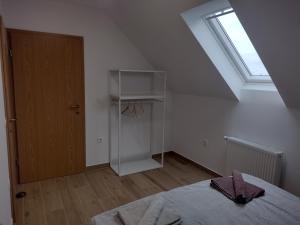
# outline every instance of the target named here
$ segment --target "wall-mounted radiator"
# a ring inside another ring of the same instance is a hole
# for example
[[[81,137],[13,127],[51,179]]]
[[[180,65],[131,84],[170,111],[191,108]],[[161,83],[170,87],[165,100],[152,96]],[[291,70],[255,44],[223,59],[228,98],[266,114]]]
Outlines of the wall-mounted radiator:
[[[283,153],[276,151],[265,146],[263,146],[233,137],[229,137],[225,136],[224,138],[226,142],[226,175],[231,175],[233,170],[238,170],[245,173],[258,177],[276,185],[279,185],[283,160]]]

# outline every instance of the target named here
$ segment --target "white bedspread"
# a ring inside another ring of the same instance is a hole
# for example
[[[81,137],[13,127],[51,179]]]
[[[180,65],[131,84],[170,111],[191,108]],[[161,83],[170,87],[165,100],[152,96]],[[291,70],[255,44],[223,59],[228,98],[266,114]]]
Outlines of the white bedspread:
[[[258,178],[243,174],[244,179],[248,182],[256,185],[265,189],[265,196],[256,199],[245,205],[238,205],[228,199],[220,193],[210,187],[210,181],[205,181],[179,188],[159,194],[165,199],[165,207],[174,208],[181,216],[183,221],[182,225],[268,225],[300,225],[300,198],[293,195]],[[118,209],[114,209],[97,216],[92,219],[92,224],[97,225],[121,225],[120,221],[115,216]],[[137,201],[150,201],[153,197],[151,196]],[[120,207],[127,207],[129,206],[136,203],[136,201]]]

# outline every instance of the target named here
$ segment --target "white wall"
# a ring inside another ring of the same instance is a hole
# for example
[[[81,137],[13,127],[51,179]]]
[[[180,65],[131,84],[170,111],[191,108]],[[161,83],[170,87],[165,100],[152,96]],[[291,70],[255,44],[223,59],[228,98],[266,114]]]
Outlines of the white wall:
[[[2,72],[0,72],[0,224],[3,225],[7,225],[11,224],[11,215],[10,194],[10,190],[9,171],[8,162],[7,147],[6,124],[5,115],[4,104],[3,93]],[[1,64],[0,66],[0,71],[1,69]]]
[[[299,168],[300,150],[300,111],[287,109],[277,92],[271,92],[243,91],[241,95],[241,102],[237,102],[229,100],[186,95],[173,95],[173,139],[176,145],[176,151],[181,154],[209,168],[222,174],[224,172],[225,160],[225,156],[224,135],[237,137],[275,148],[285,152],[286,162],[286,170],[284,174],[283,185],[287,190],[300,196],[300,172]],[[205,148],[201,142],[207,138],[209,145]]]
[[[3,225],[7,225],[11,224],[11,215],[10,194],[10,184],[9,179],[8,160],[7,149],[6,124],[4,106],[3,91],[2,78],[0,80],[0,224]],[[0,71],[0,76],[2,77],[2,73]],[[1,70],[1,65],[0,68]]]
[[[120,31],[110,19],[100,10],[80,5],[57,2],[52,2],[32,0],[4,0],[5,18],[6,27],[14,28],[50,32],[71,34],[84,36],[85,50],[85,61],[86,117],[86,139],[87,165],[91,165],[108,162],[108,110],[109,106],[108,89],[108,70],[116,68],[125,68],[148,69],[152,67],[140,53]],[[97,137],[103,137],[103,144],[97,144]]]
[[[2,74],[2,66],[0,62],[0,224],[3,225],[11,225],[11,214],[10,191],[9,172],[8,161],[7,148],[6,125],[4,105],[3,91]],[[2,1],[0,0],[0,14],[1,16],[3,12],[2,9]]]

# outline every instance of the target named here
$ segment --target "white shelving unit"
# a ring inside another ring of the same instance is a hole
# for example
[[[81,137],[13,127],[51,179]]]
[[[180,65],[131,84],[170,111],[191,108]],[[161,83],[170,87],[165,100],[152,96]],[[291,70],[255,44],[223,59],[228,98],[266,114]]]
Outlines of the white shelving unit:
[[[166,75],[164,71],[146,70],[112,70],[110,80],[110,94],[111,98],[110,121],[110,166],[117,174],[121,176],[162,167],[164,159],[163,157],[165,140],[165,124],[166,102]],[[153,154],[157,154],[161,154],[161,158],[160,162],[152,158]]]
[[[164,100],[164,96],[158,95],[154,95],[148,94],[150,95],[129,95],[117,96],[111,95],[112,100],[116,101],[121,100],[121,101],[132,100],[157,100],[162,101]]]

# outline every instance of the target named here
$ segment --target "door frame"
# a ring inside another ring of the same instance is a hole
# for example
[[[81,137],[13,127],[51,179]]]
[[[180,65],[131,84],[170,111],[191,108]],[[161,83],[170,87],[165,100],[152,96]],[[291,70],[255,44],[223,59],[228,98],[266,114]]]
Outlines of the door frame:
[[[2,75],[3,89],[4,103],[6,126],[7,147],[8,159],[9,170],[11,202],[12,218],[14,223],[16,223],[16,202],[17,186],[19,182],[19,172],[17,164],[18,157],[16,133],[16,122],[15,118],[10,118],[11,111],[15,116],[14,97],[14,91],[12,83],[13,76],[12,75],[11,59],[10,52],[8,34],[6,27],[4,25],[2,17],[0,15],[0,43]],[[14,123],[14,134],[15,136],[14,143],[11,143],[10,136],[11,123]],[[14,144],[15,148],[11,145]]]
[[[82,75],[82,88],[83,86],[82,94],[83,102],[82,109],[81,113],[83,113],[83,136],[84,166],[86,169],[86,135],[85,100],[85,74],[84,51],[84,38],[80,36],[42,32],[25,30],[14,29],[6,28],[3,23],[2,18],[0,14],[0,52],[1,56],[0,58],[2,69],[3,92],[4,100],[5,114],[6,124],[7,146],[8,155],[9,175],[11,187],[11,198],[12,218],[15,225],[18,221],[17,220],[17,208],[16,195],[18,190],[19,180],[19,169],[17,165],[18,159],[18,150],[17,135],[14,143],[17,150],[11,148],[9,137],[9,120],[12,119],[14,123],[14,118],[9,118],[9,107],[13,104],[13,109],[15,114],[14,88],[10,83],[11,80],[13,80],[13,75],[12,58],[10,49],[10,32],[16,31],[27,32],[33,32],[40,33],[57,36],[65,36],[78,38],[82,39]],[[3,39],[6,38],[6,46]],[[12,103],[8,103],[11,99],[13,99]],[[17,132],[16,128],[14,132]]]
[[[83,115],[83,144],[83,155],[84,167],[83,171],[87,168],[86,163],[86,118],[85,107],[86,109],[85,102],[85,65],[84,42],[84,38],[83,36],[67,34],[54,33],[50,32],[45,32],[29,30],[21,29],[10,28],[6,28],[8,41],[9,45],[9,51],[11,51],[11,33],[18,32],[23,33],[27,33],[27,32],[45,35],[49,35],[55,37],[66,37],[78,39],[81,41],[82,69],[81,74],[82,72],[82,81],[81,79],[82,85],[82,100],[83,104],[81,108],[81,112]],[[11,75],[13,80],[14,75],[13,66],[13,56],[11,56],[10,59]],[[17,168],[18,170],[18,184],[21,184],[20,179],[19,172],[19,168]],[[12,93],[14,96],[14,90],[16,89],[13,89],[13,93]]]

